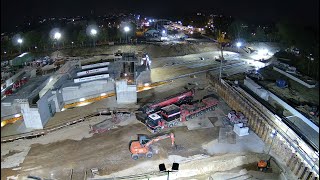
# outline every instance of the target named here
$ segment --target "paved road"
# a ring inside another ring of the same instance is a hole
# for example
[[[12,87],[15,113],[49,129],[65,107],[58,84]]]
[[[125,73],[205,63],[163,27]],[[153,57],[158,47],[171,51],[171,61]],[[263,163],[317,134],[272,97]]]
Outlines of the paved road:
[[[215,61],[214,57],[218,56],[221,53],[218,51],[209,52],[196,54],[192,54],[183,56],[172,57],[158,58],[155,59],[152,65],[151,76],[151,82],[155,82],[173,79],[190,75],[198,73],[203,73],[209,70],[219,72],[220,68],[220,62]],[[225,58],[228,62],[224,63],[223,62],[222,73],[230,75],[235,73],[232,71],[236,70],[236,72],[244,72],[249,69],[252,69],[251,65],[248,63],[250,60],[246,57],[233,52],[225,52]],[[202,61],[200,57],[204,59]]]

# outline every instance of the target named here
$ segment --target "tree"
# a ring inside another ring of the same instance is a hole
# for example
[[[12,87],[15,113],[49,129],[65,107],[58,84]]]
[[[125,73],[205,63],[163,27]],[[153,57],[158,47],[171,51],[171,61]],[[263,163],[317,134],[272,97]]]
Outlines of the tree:
[[[104,29],[100,29],[102,30],[100,31],[98,36],[100,37],[98,37],[101,41],[106,42],[109,36],[108,34],[108,30],[106,28],[102,28]]]
[[[81,43],[82,47],[83,46],[85,41],[87,41],[88,38],[87,38],[85,30],[80,30],[80,32],[78,34],[77,41]]]
[[[25,36],[25,47],[29,48],[29,50],[34,48],[35,46],[39,46],[41,39],[41,34],[38,32],[34,31],[30,31],[26,33],[25,32],[24,38]]]
[[[261,28],[263,27],[258,26],[260,27],[257,27],[254,39],[257,41],[266,41],[266,35],[263,29]]]

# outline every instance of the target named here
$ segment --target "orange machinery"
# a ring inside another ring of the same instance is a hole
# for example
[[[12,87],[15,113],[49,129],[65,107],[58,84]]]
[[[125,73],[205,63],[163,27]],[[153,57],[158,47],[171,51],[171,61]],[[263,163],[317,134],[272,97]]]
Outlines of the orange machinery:
[[[130,146],[130,150],[132,159],[136,160],[140,157],[138,156],[145,156],[149,158],[150,158],[153,156],[153,152],[151,146],[154,142],[155,142],[169,138],[171,138],[171,143],[174,148],[175,144],[175,138],[173,133],[170,133],[159,136],[157,136],[151,139],[144,135],[138,135],[138,140],[131,142]]]
[[[261,171],[266,172],[270,167],[270,162],[272,157],[271,157],[267,160],[260,160],[257,164],[258,169]]]

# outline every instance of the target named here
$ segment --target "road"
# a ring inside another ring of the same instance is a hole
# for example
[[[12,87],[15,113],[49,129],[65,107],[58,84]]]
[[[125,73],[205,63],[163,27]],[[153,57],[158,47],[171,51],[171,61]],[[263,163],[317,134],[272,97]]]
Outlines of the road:
[[[182,77],[196,73],[200,73],[205,72],[209,70],[214,71],[214,73],[218,73],[220,69],[220,62],[214,60],[214,58],[220,55],[220,51],[209,52],[196,54],[191,54],[183,56],[171,57],[159,58],[155,58],[152,63],[151,78],[151,82],[155,82],[167,80],[175,79],[179,77]],[[230,52],[224,52],[224,55],[227,62],[223,63],[222,70],[223,75],[230,75],[246,71],[254,68],[251,60],[247,57],[243,55],[228,51]],[[203,58],[204,60],[199,59]]]

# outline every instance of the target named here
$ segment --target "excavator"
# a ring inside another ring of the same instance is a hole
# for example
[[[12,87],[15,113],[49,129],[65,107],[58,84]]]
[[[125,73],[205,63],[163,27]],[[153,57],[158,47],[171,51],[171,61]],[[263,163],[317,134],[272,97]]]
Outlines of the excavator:
[[[257,164],[258,170],[263,171],[261,172],[266,172],[270,167],[270,162],[272,158],[271,156],[268,160],[260,160]]]
[[[156,142],[162,140],[169,138],[171,138],[171,141],[172,147],[175,147],[175,138],[173,133],[170,133],[162,135],[149,139],[146,135],[138,135],[138,140],[132,141],[130,145],[130,150],[132,159],[136,160],[140,157],[138,156],[144,156],[148,158],[151,158],[153,155],[153,151],[151,145]]]

